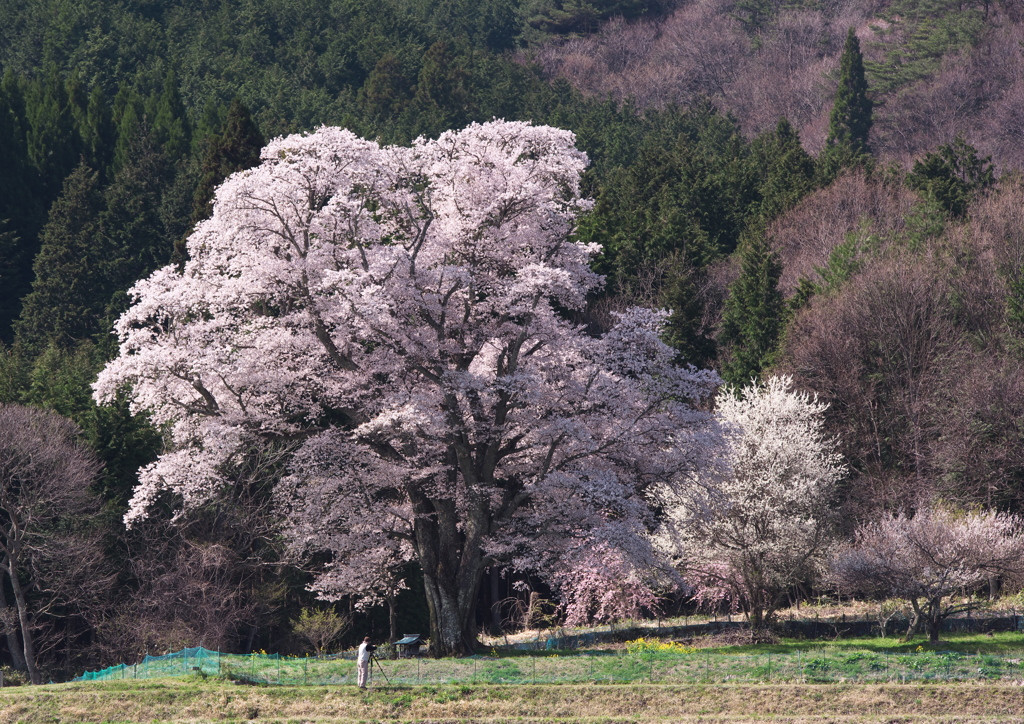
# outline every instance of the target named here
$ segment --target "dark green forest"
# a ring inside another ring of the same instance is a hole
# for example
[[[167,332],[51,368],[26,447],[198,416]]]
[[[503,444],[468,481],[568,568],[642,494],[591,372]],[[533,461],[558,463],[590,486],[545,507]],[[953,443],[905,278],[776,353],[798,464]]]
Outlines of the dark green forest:
[[[118,348],[111,327],[130,302],[128,288],[158,267],[185,261],[184,238],[210,212],[214,189],[229,174],[256,165],[265,140],[329,123],[392,144],[497,117],[571,129],[590,160],[584,186],[597,205],[580,223],[578,238],[604,246],[596,265],[607,285],[579,321],[600,333],[615,312],[635,303],[672,310],[664,336],[683,364],[714,368],[733,386],[772,373],[785,373],[829,403],[829,422],[851,470],[836,504],[848,526],[921,495],[1024,513],[1024,183],[1017,160],[1020,126],[979,126],[981,116],[1011,118],[1010,111],[979,95],[962,125],[943,125],[920,84],[953,88],[956,67],[984,75],[984,53],[1021,36],[1014,5],[898,0],[892,4],[725,2],[705,18],[708,37],[725,38],[716,68],[733,68],[724,89],[776,82],[754,73],[794,27],[815,35],[821,108],[805,117],[766,96],[699,85],[713,70],[691,70],[692,85],[654,100],[601,83],[649,60],[611,61],[590,81],[553,57],[590,42],[595,57],[630,32],[668,32],[691,4],[669,0],[326,0],[9,0],[0,10],[0,400],[49,409],[74,421],[102,464],[88,502],[51,510],[15,576],[27,592],[40,668],[49,679],[187,645],[234,651],[300,651],[293,624],[302,610],[319,605],[307,589],[309,571],[325,562],[286,563],[275,531],[270,490],[281,461],[260,459],[232,474],[236,484],[218,503],[179,515],[174,500],[161,500],[159,515],[127,531],[121,521],[139,470],[163,450],[163,434],[123,403],[97,408],[89,385]],[[414,570],[394,605],[399,629],[426,629]],[[342,600],[334,608],[379,637],[390,632],[387,606],[359,612]],[[12,624],[0,644],[0,664],[25,667]],[[482,612],[514,593],[496,572],[482,594]],[[10,560],[0,578],[0,620],[15,608]],[[884,30],[865,29],[868,16],[885,20]],[[1006,84],[1000,103],[1018,91]]]

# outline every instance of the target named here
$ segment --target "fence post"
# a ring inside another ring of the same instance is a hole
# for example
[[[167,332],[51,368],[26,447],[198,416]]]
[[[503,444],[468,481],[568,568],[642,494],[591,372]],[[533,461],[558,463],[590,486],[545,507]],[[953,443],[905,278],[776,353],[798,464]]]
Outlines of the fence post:
[[[530,653],[531,660],[532,664],[532,683],[536,686],[536,656],[532,653]]]
[[[304,659],[304,685],[308,685],[308,653]]]

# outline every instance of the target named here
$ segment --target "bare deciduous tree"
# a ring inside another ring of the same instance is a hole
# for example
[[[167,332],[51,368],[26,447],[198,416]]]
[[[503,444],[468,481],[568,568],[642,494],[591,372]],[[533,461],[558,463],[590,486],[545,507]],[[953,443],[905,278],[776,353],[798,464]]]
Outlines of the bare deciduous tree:
[[[962,350],[964,332],[957,326],[945,270],[935,262],[891,252],[870,260],[866,268],[844,284],[838,293],[817,298],[797,317],[787,335],[784,368],[796,377],[799,384],[818,391],[830,406],[828,415],[834,430],[842,438],[842,451],[859,477],[849,494],[857,516],[878,508],[893,509],[912,497],[932,494],[933,481],[929,476],[930,444],[937,432],[933,410],[934,394],[946,381]]]
[[[809,195],[770,225],[769,234],[771,244],[783,263],[783,272],[778,285],[785,294],[790,295],[797,289],[801,278],[819,282],[817,269],[827,266],[830,254],[853,233],[867,236],[890,237],[903,231],[907,214],[918,200],[917,196],[900,184],[886,184],[868,179],[862,169],[856,169],[842,175],[827,187]]]
[[[287,446],[270,446],[251,450],[225,472],[231,481],[222,498],[169,519],[167,515],[155,517],[125,533],[123,554],[131,582],[122,593],[123,601],[98,627],[97,646],[105,661],[132,660],[148,652],[168,652],[187,646],[202,645],[224,651],[250,651],[257,631],[274,623],[283,624],[279,610],[287,587],[281,581],[293,570],[282,564],[277,515],[269,492],[280,471]]]
[[[16,405],[2,405],[0,409],[0,565],[13,595],[20,644],[13,644],[15,639],[8,625],[8,641],[19,654],[15,662],[25,664],[32,684],[41,683],[37,629],[49,605],[87,597],[94,587],[103,585],[103,576],[96,575],[100,561],[95,541],[78,535],[80,522],[98,509],[98,502],[88,489],[100,469],[100,463],[79,439],[79,430],[72,422],[50,411]]]

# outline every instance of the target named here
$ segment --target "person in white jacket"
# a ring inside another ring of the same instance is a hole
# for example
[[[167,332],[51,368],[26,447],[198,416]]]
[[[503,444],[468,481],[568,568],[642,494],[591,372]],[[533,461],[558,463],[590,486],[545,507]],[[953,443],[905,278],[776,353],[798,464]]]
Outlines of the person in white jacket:
[[[371,673],[371,657],[376,648],[371,642],[370,637],[366,636],[358,649],[357,659],[358,685],[360,689],[366,689],[370,683]]]

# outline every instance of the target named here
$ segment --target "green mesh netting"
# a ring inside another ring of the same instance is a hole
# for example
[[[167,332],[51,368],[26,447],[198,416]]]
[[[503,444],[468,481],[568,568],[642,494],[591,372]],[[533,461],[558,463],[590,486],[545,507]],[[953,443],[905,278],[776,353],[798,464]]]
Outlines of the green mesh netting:
[[[620,683],[641,682],[668,683],[789,681],[794,682],[905,682],[1024,678],[1024,658],[995,655],[971,655],[949,652],[886,653],[882,652],[848,652],[819,649],[783,654],[720,654],[707,649],[687,652],[565,651],[533,651],[501,656],[478,656],[456,659],[403,658],[373,662],[372,685],[461,684]],[[280,656],[276,654],[226,654],[202,648],[190,648],[162,656],[146,656],[139,664],[123,664],[84,674],[74,681],[95,681],[196,675],[224,677],[233,681],[287,685],[335,685],[356,683],[354,652],[323,658]]]
[[[254,683],[311,684],[345,683],[355,681],[355,663],[340,657],[316,659],[293,657],[282,657],[278,654],[228,654],[199,647],[195,647],[160,656],[146,656],[137,664],[122,664],[91,672],[87,672],[73,681],[89,681],[135,679],[195,675],[212,676],[221,675]],[[315,681],[310,680],[310,663],[314,665]]]

